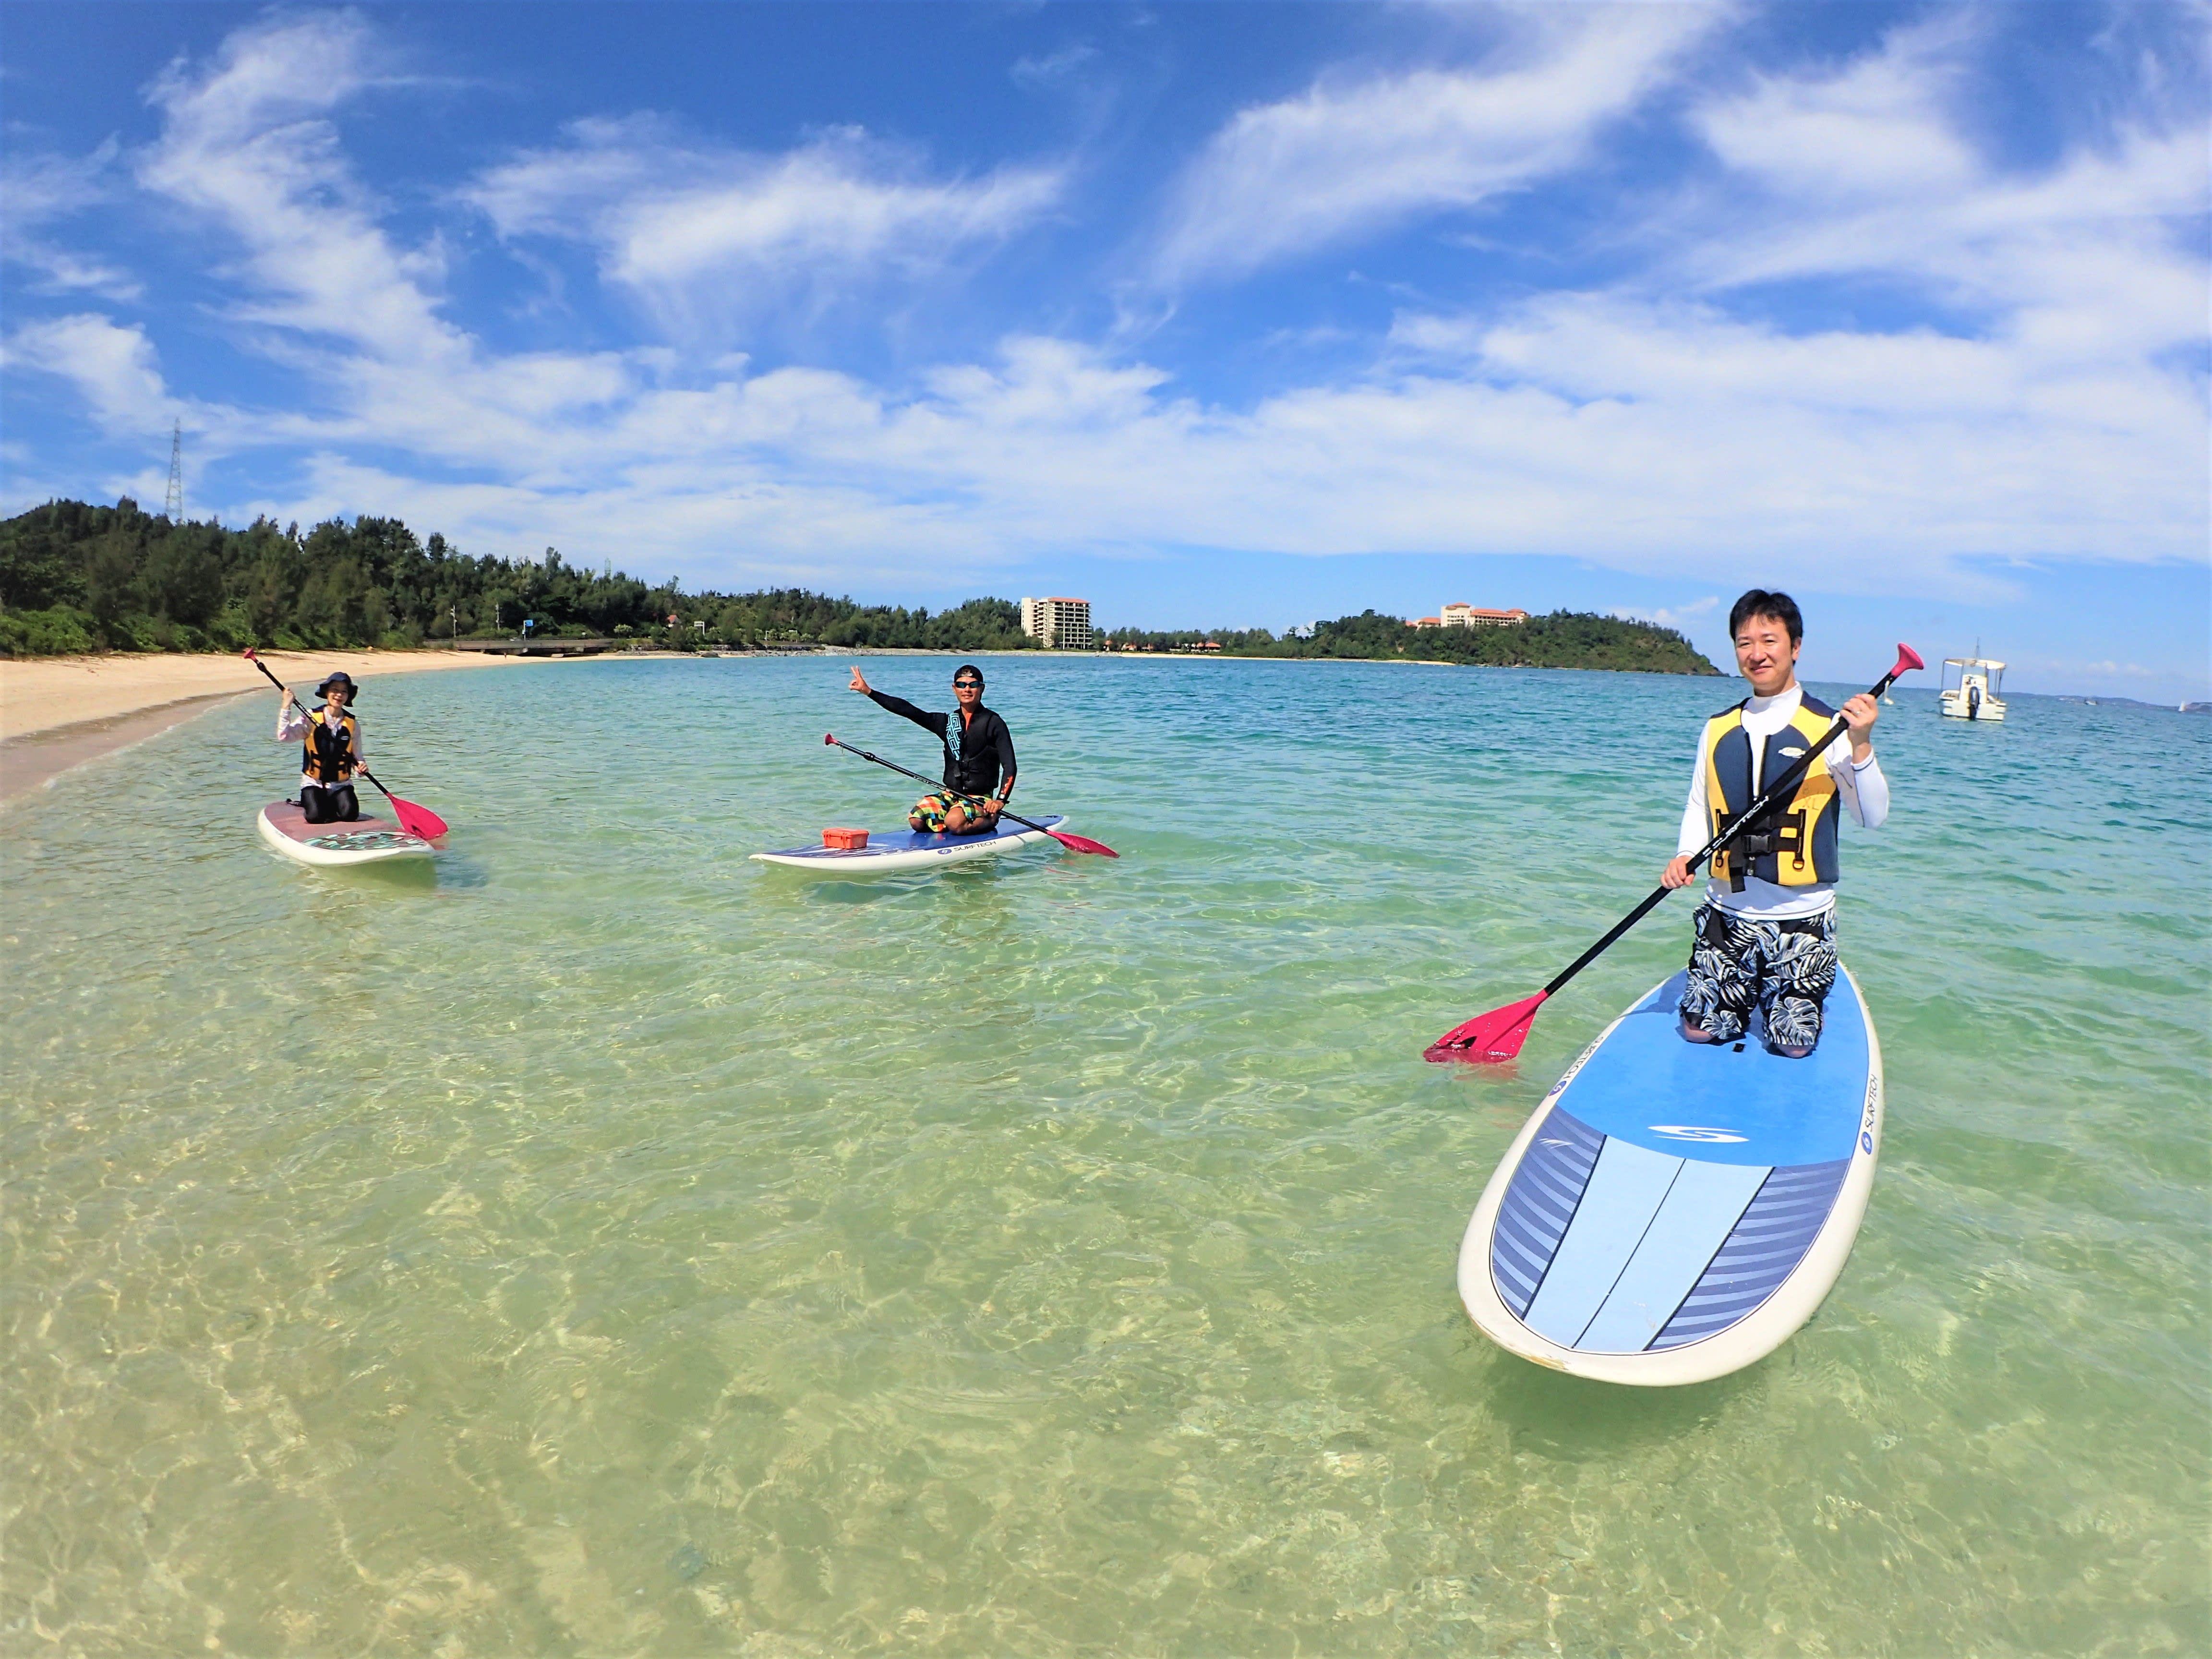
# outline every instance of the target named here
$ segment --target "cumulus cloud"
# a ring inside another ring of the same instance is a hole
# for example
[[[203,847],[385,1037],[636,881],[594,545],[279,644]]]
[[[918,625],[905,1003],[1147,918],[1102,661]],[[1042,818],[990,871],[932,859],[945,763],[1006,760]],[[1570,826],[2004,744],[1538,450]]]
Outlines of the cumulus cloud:
[[[1535,8],[1511,17],[1509,36],[1480,66],[1464,70],[1422,69],[1349,81],[1326,78],[1297,97],[1243,110],[1215,136],[1176,184],[1152,272],[1166,284],[1226,279],[1395,224],[1420,213],[1469,208],[1500,193],[1524,188],[1583,159],[1601,126],[1636,106],[1680,52],[1725,15],[1717,7],[1643,6]]]
[[[526,153],[489,171],[462,193],[490,218],[502,237],[542,236],[589,244],[596,252],[604,278],[635,294],[666,321],[680,326],[798,297],[817,304],[835,289],[884,275],[915,277],[965,249],[999,242],[1050,209],[1062,193],[1064,172],[1053,167],[1004,167],[979,177],[933,177],[915,155],[849,127],[824,134],[791,151],[766,155],[689,143],[653,117],[578,121],[562,147]]]

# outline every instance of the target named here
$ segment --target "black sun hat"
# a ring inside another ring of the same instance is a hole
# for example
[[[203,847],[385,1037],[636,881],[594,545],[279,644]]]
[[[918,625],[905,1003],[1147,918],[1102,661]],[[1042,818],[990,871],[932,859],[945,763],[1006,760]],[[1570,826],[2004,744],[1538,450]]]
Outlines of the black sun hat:
[[[325,697],[332,685],[342,685],[345,691],[345,702],[349,706],[357,695],[358,688],[349,674],[341,670],[331,673],[316,688],[316,696]]]

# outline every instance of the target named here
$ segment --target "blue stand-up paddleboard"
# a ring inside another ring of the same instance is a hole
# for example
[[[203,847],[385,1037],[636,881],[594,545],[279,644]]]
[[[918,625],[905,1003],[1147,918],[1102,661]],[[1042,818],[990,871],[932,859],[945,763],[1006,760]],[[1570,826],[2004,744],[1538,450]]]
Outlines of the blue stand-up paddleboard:
[[[1034,830],[1005,821],[989,833],[962,836],[903,830],[878,836],[872,832],[865,848],[848,848],[816,846],[752,854],[752,860],[798,869],[816,876],[844,878],[865,878],[904,871],[936,867],[1051,841],[1046,830],[1060,828],[1068,820],[1063,816],[1050,816],[1033,821],[1044,828]]]
[[[1855,981],[1839,969],[1814,1053],[1795,1060],[1768,1054],[1755,1026],[1741,1044],[1693,1045],[1676,1030],[1684,975],[1668,979],[1613,1023],[1556,1085],[1516,1138],[1485,1192],[1463,1240],[1457,1272],[1462,1298],[1478,1328],[1505,1349],[1536,1363],[1602,1381],[1656,1386],[1696,1382],[1730,1373],[1771,1353],[1810,1317],[1841,1273],[1868,1203],[1882,1133],[1883,1086],[1879,1045]]]

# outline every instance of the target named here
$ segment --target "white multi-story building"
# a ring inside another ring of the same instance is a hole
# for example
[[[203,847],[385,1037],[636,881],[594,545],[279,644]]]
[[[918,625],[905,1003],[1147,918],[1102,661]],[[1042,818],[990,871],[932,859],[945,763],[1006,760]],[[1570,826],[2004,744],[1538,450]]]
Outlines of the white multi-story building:
[[[1021,602],[1023,631],[1048,649],[1090,649],[1093,642],[1088,600],[1061,597],[1024,598]]]
[[[1475,607],[1464,602],[1452,602],[1443,605],[1437,620],[1423,619],[1422,625],[1440,625],[1443,627],[1474,628],[1517,625],[1528,620],[1528,612],[1521,609],[1500,610]]]

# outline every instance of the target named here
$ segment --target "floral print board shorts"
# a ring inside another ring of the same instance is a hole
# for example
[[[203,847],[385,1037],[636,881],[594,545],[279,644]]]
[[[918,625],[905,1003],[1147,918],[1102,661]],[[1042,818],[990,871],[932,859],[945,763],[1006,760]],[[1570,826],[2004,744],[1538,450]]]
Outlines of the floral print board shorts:
[[[961,833],[983,833],[982,829],[975,826],[975,819],[984,811],[987,798],[943,790],[922,797],[909,811],[909,824],[916,830],[927,833],[945,833],[947,816],[953,805],[960,805],[971,827]]]
[[[1737,917],[1708,900],[1696,912],[1686,987],[1678,1008],[1683,1018],[1720,1042],[1734,1042],[1744,1036],[1753,1009],[1762,1011],[1769,1048],[1812,1048],[1821,1035],[1824,1002],[1836,976],[1838,963],[1833,909],[1814,916],[1765,921]]]

